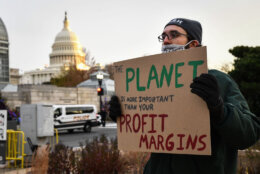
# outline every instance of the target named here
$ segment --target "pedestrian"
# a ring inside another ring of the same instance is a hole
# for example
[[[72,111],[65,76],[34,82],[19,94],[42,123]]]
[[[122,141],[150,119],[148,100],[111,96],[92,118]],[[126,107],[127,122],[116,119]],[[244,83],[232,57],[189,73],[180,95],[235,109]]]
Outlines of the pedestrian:
[[[237,166],[237,157],[239,149],[245,149],[251,146],[259,140],[260,134],[260,119],[251,113],[247,103],[240,91],[237,85],[230,76],[217,70],[209,70],[208,73],[202,74],[198,77],[194,78],[190,86],[191,92],[202,98],[207,104],[210,113],[211,135],[212,154],[210,156],[202,155],[188,155],[178,154],[152,153],[144,169],[144,174],[228,174],[235,174]],[[162,41],[162,53],[194,48],[201,46],[202,40],[202,29],[201,25],[198,21],[181,18],[176,18],[167,23],[162,33],[158,38],[161,43]],[[112,96],[110,103],[110,116],[115,122],[117,117],[122,114],[120,103],[118,97]]]
[[[107,107],[102,107],[102,109],[100,113],[101,117],[101,123],[104,128],[106,124],[106,119],[107,113],[105,108]]]

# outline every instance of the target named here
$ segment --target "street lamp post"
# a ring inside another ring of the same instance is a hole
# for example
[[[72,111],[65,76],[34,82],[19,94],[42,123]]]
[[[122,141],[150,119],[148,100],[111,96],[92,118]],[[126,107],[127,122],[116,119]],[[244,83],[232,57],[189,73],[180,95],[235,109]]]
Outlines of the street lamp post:
[[[101,85],[102,86],[103,75],[100,71],[97,75],[98,82],[100,90],[101,89],[102,89]],[[102,97],[100,94],[100,113],[102,110]]]

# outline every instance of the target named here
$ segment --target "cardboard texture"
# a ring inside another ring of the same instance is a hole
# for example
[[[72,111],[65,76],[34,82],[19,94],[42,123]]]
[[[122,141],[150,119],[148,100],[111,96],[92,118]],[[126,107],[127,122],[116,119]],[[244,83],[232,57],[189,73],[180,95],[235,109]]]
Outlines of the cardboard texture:
[[[118,137],[118,146],[120,150],[149,152],[185,154],[207,155],[211,155],[210,130],[210,124],[209,113],[206,103],[198,96],[190,92],[190,85],[194,77],[198,76],[202,73],[207,73],[207,62],[206,47],[201,47],[187,50],[149,56],[114,63],[114,71],[116,95],[120,98],[123,114],[117,121]]]

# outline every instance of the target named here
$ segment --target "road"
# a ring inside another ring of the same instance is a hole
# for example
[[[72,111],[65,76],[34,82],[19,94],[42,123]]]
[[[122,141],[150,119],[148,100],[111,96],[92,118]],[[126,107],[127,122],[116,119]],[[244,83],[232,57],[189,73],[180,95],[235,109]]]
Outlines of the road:
[[[95,137],[100,137],[103,133],[108,139],[115,138],[116,138],[117,134],[117,130],[116,125],[115,123],[107,123],[106,127],[93,127],[91,132],[90,133],[86,133],[82,130],[74,130],[74,132],[73,133],[69,133],[66,131],[59,131],[59,142],[67,146],[72,147],[79,147],[82,142],[84,146],[86,140],[90,140],[90,141]]]

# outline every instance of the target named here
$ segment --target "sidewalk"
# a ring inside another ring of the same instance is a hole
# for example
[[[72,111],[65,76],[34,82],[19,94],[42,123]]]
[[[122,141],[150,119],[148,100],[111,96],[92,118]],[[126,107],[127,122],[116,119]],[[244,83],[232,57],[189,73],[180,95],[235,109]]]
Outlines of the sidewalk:
[[[0,168],[0,173],[3,174],[30,174],[31,172],[31,168],[20,169],[10,168],[12,169],[6,168]]]
[[[106,123],[105,127],[102,127],[102,125],[99,126],[99,128],[117,128],[117,123],[111,122],[106,122]]]

